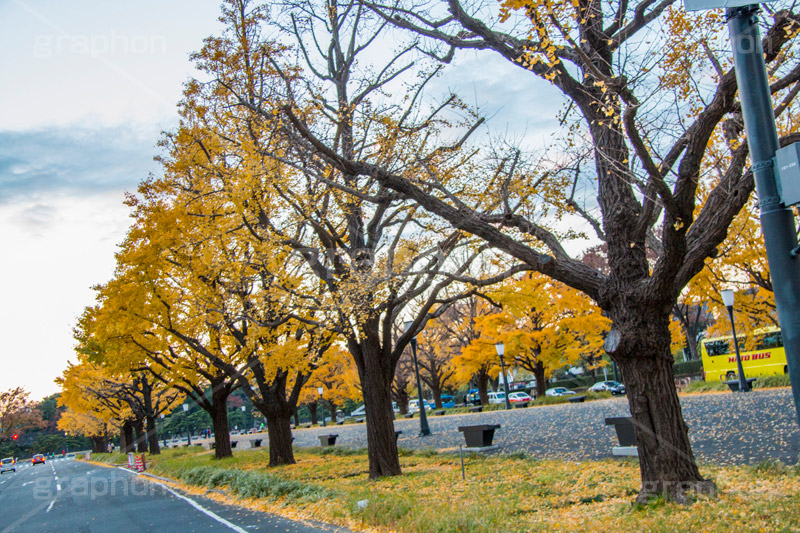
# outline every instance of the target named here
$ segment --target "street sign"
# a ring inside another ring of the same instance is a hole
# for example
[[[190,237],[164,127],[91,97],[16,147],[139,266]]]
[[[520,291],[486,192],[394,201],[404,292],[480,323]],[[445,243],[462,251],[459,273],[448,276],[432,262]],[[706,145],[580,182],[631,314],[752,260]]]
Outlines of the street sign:
[[[800,143],[795,143],[776,150],[776,175],[778,179],[779,190],[781,201],[787,206],[800,203]]]
[[[756,5],[760,3],[770,3],[778,0],[768,0],[761,2],[755,2],[751,0],[684,0],[685,7],[686,11],[698,11],[719,8],[729,8],[740,7],[750,5]]]

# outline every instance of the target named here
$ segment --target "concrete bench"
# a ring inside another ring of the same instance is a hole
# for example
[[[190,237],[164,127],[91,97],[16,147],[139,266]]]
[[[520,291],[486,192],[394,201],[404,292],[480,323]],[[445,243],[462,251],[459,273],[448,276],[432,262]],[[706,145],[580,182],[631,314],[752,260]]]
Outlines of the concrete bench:
[[[725,380],[725,384],[729,386],[730,390],[733,392],[739,392],[740,389],[739,384],[739,379],[732,380],[726,381]],[[756,380],[756,378],[745,378],[750,390],[752,390],[753,384]]]
[[[237,447],[238,441],[231,441],[231,448],[235,448]]]
[[[466,444],[468,448],[483,448],[492,446],[492,443],[495,430],[499,429],[502,426],[498,424],[484,424],[482,425],[460,426],[457,429],[464,434]]]
[[[319,440],[321,446],[331,446],[335,445],[336,440],[339,434],[325,434],[323,435],[318,435]]]
[[[527,401],[523,401],[525,402],[518,402],[512,403],[513,408],[526,408],[529,406],[529,402]]]
[[[261,447],[261,444],[263,439],[252,439],[249,441],[250,443],[251,448],[254,448]]]
[[[638,446],[633,418],[631,417],[609,417],[605,418],[605,425],[613,425],[616,431],[620,446],[612,448],[612,455],[619,456],[638,456]]]
[[[481,405],[476,406],[470,407],[469,411],[472,413],[479,413],[483,411],[483,406]]]
[[[442,416],[445,414],[445,410],[438,410],[433,412],[433,414],[436,416]]]
[[[414,417],[414,415],[413,413],[409,413],[403,416],[405,417],[403,418],[410,419]]]
[[[567,400],[571,403],[584,403],[586,399],[586,395],[582,395],[580,396],[572,396]]]

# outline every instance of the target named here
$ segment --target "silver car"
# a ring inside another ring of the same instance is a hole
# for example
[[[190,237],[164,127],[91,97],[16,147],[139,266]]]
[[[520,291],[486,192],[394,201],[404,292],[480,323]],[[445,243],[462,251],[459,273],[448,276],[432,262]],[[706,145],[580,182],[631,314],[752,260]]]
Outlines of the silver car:
[[[16,463],[14,458],[5,458],[0,461],[0,474],[1,474],[7,471],[11,471],[16,472]]]

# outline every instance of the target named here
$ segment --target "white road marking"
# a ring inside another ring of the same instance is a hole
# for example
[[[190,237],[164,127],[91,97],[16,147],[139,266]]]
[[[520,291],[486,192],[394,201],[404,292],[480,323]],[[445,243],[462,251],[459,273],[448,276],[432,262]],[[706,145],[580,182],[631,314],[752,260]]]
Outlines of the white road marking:
[[[154,483],[163,487],[172,494],[177,497],[188,502],[188,503],[201,512],[220,523],[239,533],[247,533],[246,531],[209,510],[205,508],[195,501],[173,490],[169,487],[161,483]]]
[[[33,481],[28,481],[30,482],[26,482],[22,484],[23,487],[34,483]]]
[[[56,500],[54,500],[56,499],[52,500],[46,510],[46,512],[49,512],[52,508]]]
[[[57,484],[57,491],[61,491],[61,485],[59,484]]]

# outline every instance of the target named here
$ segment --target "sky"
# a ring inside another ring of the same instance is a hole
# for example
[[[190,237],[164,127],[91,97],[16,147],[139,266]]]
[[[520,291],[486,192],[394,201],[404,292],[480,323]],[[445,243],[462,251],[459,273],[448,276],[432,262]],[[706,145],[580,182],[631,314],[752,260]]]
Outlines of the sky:
[[[113,275],[115,247],[123,240],[129,223],[128,210],[122,203],[126,191],[134,191],[139,181],[160,170],[153,157],[159,153],[156,144],[161,133],[177,125],[177,107],[183,84],[194,72],[188,56],[201,47],[203,38],[219,32],[219,0],[139,0],[132,2],[85,0],[0,0],[0,251],[0,292],[4,305],[0,306],[0,391],[22,385],[36,401],[59,390],[53,380],[74,360],[72,329],[84,308],[93,303],[93,285],[107,281]],[[541,83],[533,86],[526,75],[503,61],[469,55],[462,57],[435,89],[456,89],[469,104],[478,105],[497,128],[511,122],[515,133],[546,139],[561,101]],[[535,105],[509,105],[509,102],[535,102]]]

